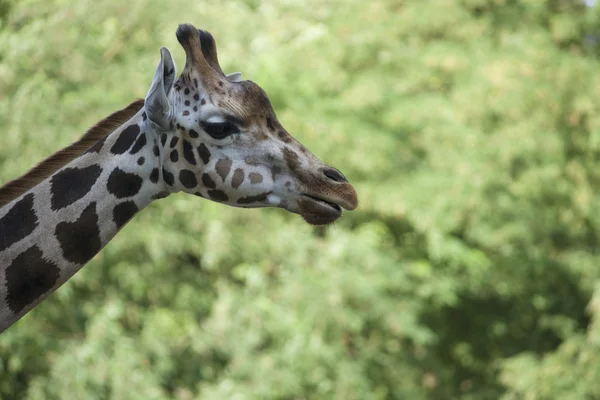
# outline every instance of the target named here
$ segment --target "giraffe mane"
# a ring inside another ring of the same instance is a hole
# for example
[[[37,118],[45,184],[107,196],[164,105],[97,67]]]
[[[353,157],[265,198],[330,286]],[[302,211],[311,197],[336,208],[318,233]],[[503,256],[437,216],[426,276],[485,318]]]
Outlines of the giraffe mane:
[[[20,177],[10,181],[0,187],[0,207],[5,205],[41,182],[59,169],[79,156],[97,142],[107,136],[117,128],[122,125],[134,116],[144,105],[144,99],[138,99],[124,108],[115,112],[97,123],[86,132],[79,140],[64,148],[56,152],[41,162]]]

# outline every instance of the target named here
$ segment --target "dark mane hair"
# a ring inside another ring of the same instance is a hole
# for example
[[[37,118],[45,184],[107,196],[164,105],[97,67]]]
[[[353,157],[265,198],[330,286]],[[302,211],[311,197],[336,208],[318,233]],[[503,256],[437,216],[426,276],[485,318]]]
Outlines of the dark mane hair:
[[[14,199],[38,184],[51,175],[56,171],[79,156],[97,142],[107,136],[117,128],[122,125],[134,116],[144,105],[144,99],[138,99],[126,107],[110,115],[96,124],[91,128],[76,142],[58,151],[44,160],[20,177],[8,182],[0,188],[0,207],[4,206]]]

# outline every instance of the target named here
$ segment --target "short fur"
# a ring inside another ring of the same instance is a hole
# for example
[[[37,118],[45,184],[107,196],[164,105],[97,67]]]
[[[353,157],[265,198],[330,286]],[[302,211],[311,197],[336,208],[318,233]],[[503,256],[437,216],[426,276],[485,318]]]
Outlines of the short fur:
[[[134,116],[144,105],[144,99],[138,99],[125,108],[114,113],[99,122],[91,128],[76,142],[55,153],[31,169],[26,173],[20,177],[13,180],[0,187],[0,207],[4,206],[16,198],[41,182],[59,169],[79,156],[97,142],[105,137],[117,128],[122,125]]]

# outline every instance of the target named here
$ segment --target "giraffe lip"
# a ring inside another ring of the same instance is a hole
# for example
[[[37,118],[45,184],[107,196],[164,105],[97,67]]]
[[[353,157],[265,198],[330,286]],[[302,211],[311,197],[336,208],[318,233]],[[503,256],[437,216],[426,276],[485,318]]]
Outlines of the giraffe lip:
[[[341,214],[342,210],[342,208],[339,204],[333,203],[327,200],[317,197],[304,193],[301,195],[321,204],[327,205],[327,206],[332,208],[336,211]]]
[[[324,199],[303,193],[297,201],[297,208],[295,211],[303,217],[306,222],[313,225],[325,225],[333,222],[339,218],[342,214],[342,210],[341,206]]]

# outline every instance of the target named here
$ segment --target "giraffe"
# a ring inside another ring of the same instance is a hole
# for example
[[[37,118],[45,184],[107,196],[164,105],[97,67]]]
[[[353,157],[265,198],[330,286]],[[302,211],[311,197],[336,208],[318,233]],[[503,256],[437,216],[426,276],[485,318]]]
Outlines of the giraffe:
[[[359,205],[356,191],[340,171],[325,164],[288,133],[278,120],[266,94],[256,83],[242,78],[240,73],[224,74],[218,62],[216,44],[212,35],[188,23],[177,27],[176,36],[186,55],[186,63],[180,76],[176,80],[176,67],[170,51],[163,46],[160,50],[160,60],[146,98],[114,114],[90,130],[81,140],[50,157],[22,177],[0,188],[0,332],[4,331],[68,280],[108,243],[129,220],[152,202],[178,192],[184,192],[233,207],[279,207],[303,217],[306,222],[316,225],[329,224],[342,215],[342,209],[353,210]]]

